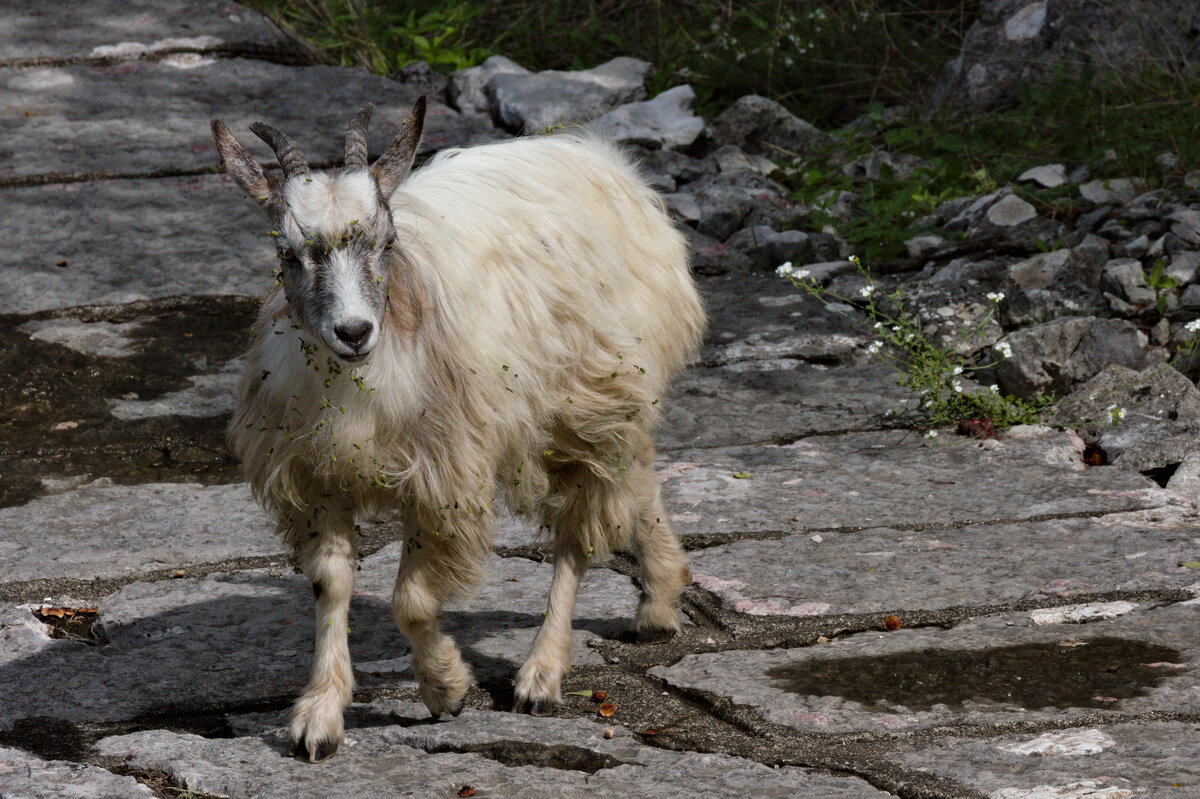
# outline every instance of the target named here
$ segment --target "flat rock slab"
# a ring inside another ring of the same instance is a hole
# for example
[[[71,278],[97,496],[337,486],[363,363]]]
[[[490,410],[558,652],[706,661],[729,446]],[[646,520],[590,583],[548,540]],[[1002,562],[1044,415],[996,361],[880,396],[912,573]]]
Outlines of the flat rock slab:
[[[0,747],[0,795],[8,799],[61,799],[66,796],[75,799],[151,799],[154,795],[150,788],[137,782],[131,777],[117,775],[98,767],[71,762],[43,759],[18,749]]]
[[[1013,524],[968,526],[951,530],[918,532],[877,529],[855,532],[804,533],[768,541],[746,540],[692,553],[690,562],[696,584],[716,594],[729,609],[754,615],[808,615],[885,612],[928,610],[1126,590],[1132,591],[1186,587],[1198,581],[1196,570],[1178,566],[1200,553],[1197,538],[1200,526],[1194,513],[1175,510]]]
[[[115,304],[179,295],[224,295],[265,296],[272,283],[272,272],[277,262],[266,219],[226,175],[208,175],[150,180],[120,180],[2,189],[0,198],[12,234],[0,280],[0,313],[26,313],[84,305]]]
[[[368,139],[372,155],[381,152],[400,129],[421,89],[358,70],[325,66],[291,67],[249,59],[202,59],[198,62],[140,61],[102,67],[83,65],[26,69],[0,69],[0,105],[11,111],[0,120],[0,182],[43,175],[140,175],[213,169],[220,162],[210,134],[210,119],[221,118],[249,151],[265,163],[275,163],[272,151],[246,128],[256,120],[268,121],[295,139],[311,163],[340,161],[344,153],[344,131],[351,116],[367,100],[377,105]],[[438,103],[432,103],[426,120],[423,152],[502,136],[481,118],[464,116]]]
[[[1006,736],[984,740],[966,739],[946,741],[890,758],[907,766],[948,777],[990,796],[1006,799],[1093,797],[1100,799],[1131,799],[1135,797],[1179,796],[1200,792],[1200,726],[1175,722],[1140,722],[1058,730],[1036,735]]]
[[[49,716],[78,722],[122,720],[154,708],[185,708],[230,702],[290,698],[298,694],[307,680],[312,656],[311,590],[305,577],[276,570],[256,570],[202,578],[131,584],[95,603],[99,616],[94,627],[109,643],[93,647],[71,640],[50,638],[26,607],[10,606],[0,610],[0,686],[6,698],[0,709],[0,729],[29,716]],[[496,559],[486,566],[487,581],[474,598],[446,607],[442,628],[455,637],[479,680],[510,681],[525,657],[543,617],[553,566],[518,558]],[[392,618],[390,598],[402,545],[391,544],[361,561],[352,608],[350,648],[360,686],[415,686],[405,657],[410,650]],[[593,569],[585,576],[575,616],[572,663],[599,664],[604,661],[586,645],[595,636],[616,638],[631,627],[638,594],[629,579],[608,569]],[[66,598],[50,597],[45,604],[68,603]],[[52,684],[60,688],[50,693],[40,687]]]
[[[208,486],[184,483],[155,483],[132,486],[117,485],[103,478],[76,488],[38,498],[22,506],[0,508],[0,582],[32,580],[38,578],[72,578],[121,577],[157,569],[174,568],[241,557],[285,554],[285,547],[274,532],[274,523],[253,499],[246,484]]]
[[[1142,475],[1112,469],[1083,467],[1074,434],[1027,427],[984,441],[954,435],[929,439],[907,430],[806,437],[788,445],[673,450],[662,457],[657,471],[677,530],[680,534],[898,525],[948,525],[1059,514],[1140,509],[1168,504],[1173,497]],[[684,409],[693,407],[694,397],[686,395],[679,400]]]
[[[808,435],[875,428],[886,422],[885,413],[901,407],[909,393],[895,385],[896,371],[877,361],[868,361],[849,366],[824,366],[791,357],[762,361],[756,360],[688,370],[674,382],[670,395],[663,399],[663,417],[654,436],[660,450],[731,446],[790,440]]]
[[[652,790],[655,797],[820,797],[824,799],[882,799],[888,795],[859,779],[819,773],[795,767],[774,768],[728,755],[672,752],[641,745],[624,729],[615,725],[612,740],[603,739],[604,726],[582,719],[530,718],[488,711],[466,710],[459,718],[430,725],[423,707],[404,703],[352,707],[348,713],[347,740],[333,759],[315,768],[287,757],[286,731],[275,717],[273,727],[232,739],[211,739],[164,731],[149,731],[103,739],[97,749],[105,755],[124,758],[130,766],[164,771],[185,789],[241,799],[290,799],[298,795],[396,796],[456,796],[467,785],[480,797],[630,797]],[[245,723],[235,717],[232,727]]]
[[[1106,619],[1084,624],[1050,623],[1042,611],[972,620],[951,630],[928,628],[857,634],[828,643],[788,650],[736,651],[688,656],[672,667],[654,667],[650,672],[677,686],[700,689],[753,707],[769,721],[807,732],[847,733],[907,731],[955,723],[1065,722],[1099,713],[1121,722],[1123,716],[1157,710],[1188,713],[1200,711],[1200,642],[1195,633],[1200,617],[1200,604],[1194,600],[1154,610],[1128,603],[1082,611],[1080,617]]]
[[[57,3],[7,4],[0,10],[0,64],[16,61],[135,57],[141,52],[165,49],[203,51],[224,47],[243,52],[285,52],[295,49],[282,32],[261,14],[227,0],[166,0],[91,0],[86,7],[86,21],[80,19],[81,10]],[[139,51],[134,45],[140,45],[147,50]]]

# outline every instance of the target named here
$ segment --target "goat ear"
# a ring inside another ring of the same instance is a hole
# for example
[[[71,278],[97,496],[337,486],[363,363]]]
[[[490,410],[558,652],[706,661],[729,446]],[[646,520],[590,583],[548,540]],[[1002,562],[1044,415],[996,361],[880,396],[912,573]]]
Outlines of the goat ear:
[[[371,173],[378,183],[384,198],[389,197],[396,188],[410,172],[422,134],[426,109],[426,97],[423,95],[418,98],[406,123],[384,152],[371,167]]]
[[[268,179],[260,165],[237,141],[227,127],[220,120],[214,119],[211,123],[213,137],[221,158],[222,164],[229,175],[260,204],[268,205],[274,202],[275,198],[272,182]]]

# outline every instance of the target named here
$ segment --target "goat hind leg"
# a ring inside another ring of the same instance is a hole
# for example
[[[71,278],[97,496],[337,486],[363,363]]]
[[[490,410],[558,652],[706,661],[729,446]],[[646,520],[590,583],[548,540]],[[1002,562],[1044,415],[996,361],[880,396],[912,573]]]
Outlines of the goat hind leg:
[[[288,524],[302,568],[312,583],[315,612],[315,653],[310,680],[292,710],[290,728],[292,754],[304,757],[315,764],[334,755],[344,736],[343,710],[352,700],[353,678],[348,647],[348,615],[354,580],[355,554],[353,525],[351,520],[322,513]]]
[[[636,473],[632,475],[639,501],[639,515],[634,528],[633,543],[641,573],[642,593],[635,619],[635,629],[638,641],[642,643],[661,643],[674,637],[680,629],[677,604],[680,593],[692,580],[686,557],[678,539],[668,523],[659,487],[651,466],[653,458],[652,454],[638,464]]]

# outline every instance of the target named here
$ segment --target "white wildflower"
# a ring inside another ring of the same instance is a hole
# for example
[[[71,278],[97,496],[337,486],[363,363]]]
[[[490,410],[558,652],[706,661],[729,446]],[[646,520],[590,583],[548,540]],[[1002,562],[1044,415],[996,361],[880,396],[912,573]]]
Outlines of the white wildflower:
[[[955,375],[961,375],[963,372],[963,366],[955,366],[951,372]]]
[[[781,277],[789,277],[793,275],[794,271],[792,262],[788,261],[777,267],[776,274]]]
[[[1006,342],[1000,342],[995,345],[995,348],[1005,359],[1012,358],[1013,352],[1010,344]]]
[[[898,325],[893,325],[891,329],[893,333],[898,333],[901,331],[901,327]]]
[[[797,270],[794,274],[795,277],[802,280],[807,278],[810,276],[811,272],[808,270],[801,269],[803,270]]]
[[[1126,410],[1114,404],[1109,406],[1107,410],[1110,420],[1111,426],[1118,426],[1121,421],[1126,417]]]
[[[998,303],[1004,299],[1005,295],[1003,292],[990,292],[985,296],[990,302],[994,303]]]
[[[930,430],[925,434],[925,438],[935,438],[938,436],[938,432],[935,430]]]
[[[1185,326],[1186,331],[1194,333],[1200,332],[1200,319],[1196,319],[1187,323]]]
[[[988,389],[990,392],[998,396],[1000,392],[999,386],[997,384],[993,384],[988,387]]]
[[[868,346],[867,351],[871,355],[877,354],[882,348],[882,343],[878,341],[874,341]]]
[[[963,389],[962,383],[956,379],[952,384],[953,390],[957,393],[962,393]]]
[[[875,291],[875,287],[873,284],[869,284],[860,289],[860,295],[865,298],[870,298]]]
[[[855,265],[856,268],[861,268],[861,263],[859,257],[856,255],[850,255],[848,259],[851,263]]]

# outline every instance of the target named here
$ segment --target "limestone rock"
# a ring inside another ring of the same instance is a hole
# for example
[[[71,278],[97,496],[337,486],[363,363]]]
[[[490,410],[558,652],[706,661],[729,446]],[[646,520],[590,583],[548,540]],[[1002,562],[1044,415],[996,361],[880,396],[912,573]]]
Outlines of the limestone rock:
[[[747,152],[772,157],[805,155],[826,144],[832,142],[832,138],[809,123],[795,116],[780,104],[758,95],[749,95],[741,98],[709,123],[708,136],[716,144],[735,144]]]
[[[464,113],[471,113],[485,116],[490,114],[490,104],[484,88],[494,76],[501,74],[527,75],[532,74],[529,70],[512,60],[503,56],[496,55],[488,58],[481,65],[456,71],[451,75],[447,92],[451,106]]]
[[[1064,165],[1060,164],[1048,164],[1030,168],[1024,172],[1017,178],[1018,182],[1031,182],[1046,188],[1053,188],[1063,185],[1067,182],[1067,178]]]
[[[552,127],[591,120],[620,105],[642,99],[646,96],[645,81],[651,65],[647,62],[627,57],[619,57],[589,70],[569,71],[545,71],[537,73],[499,72],[488,80],[485,87],[493,118],[510,130],[536,132]]]
[[[1048,392],[1065,393],[1080,383],[1088,380],[1110,364],[1122,364],[1131,368],[1142,368],[1146,363],[1145,340],[1133,324],[1124,320],[1097,319],[1093,317],[1065,317],[1014,332],[1005,337],[993,350],[999,384],[1004,393],[1030,397]],[[1002,351],[1010,347],[1012,356],[1005,359]]]
[[[681,85],[663,92],[651,100],[623,105],[598,117],[592,126],[621,143],[632,143],[653,148],[671,149],[690,146],[703,132],[705,127],[704,120],[694,114],[695,92],[689,85]]]
[[[765,224],[774,226],[788,220],[792,206],[781,186],[752,171],[742,170],[702,178],[688,185],[687,192],[694,197],[700,212],[697,228],[700,233],[723,241],[744,225]]]
[[[1157,364],[1139,371],[1114,362],[1056,405],[1049,417],[1057,422],[1075,427],[1085,439],[1096,443],[1103,448],[1114,465],[1135,471],[1144,471],[1181,463],[1187,455],[1200,449],[1200,393],[1189,379],[1167,364]]]

